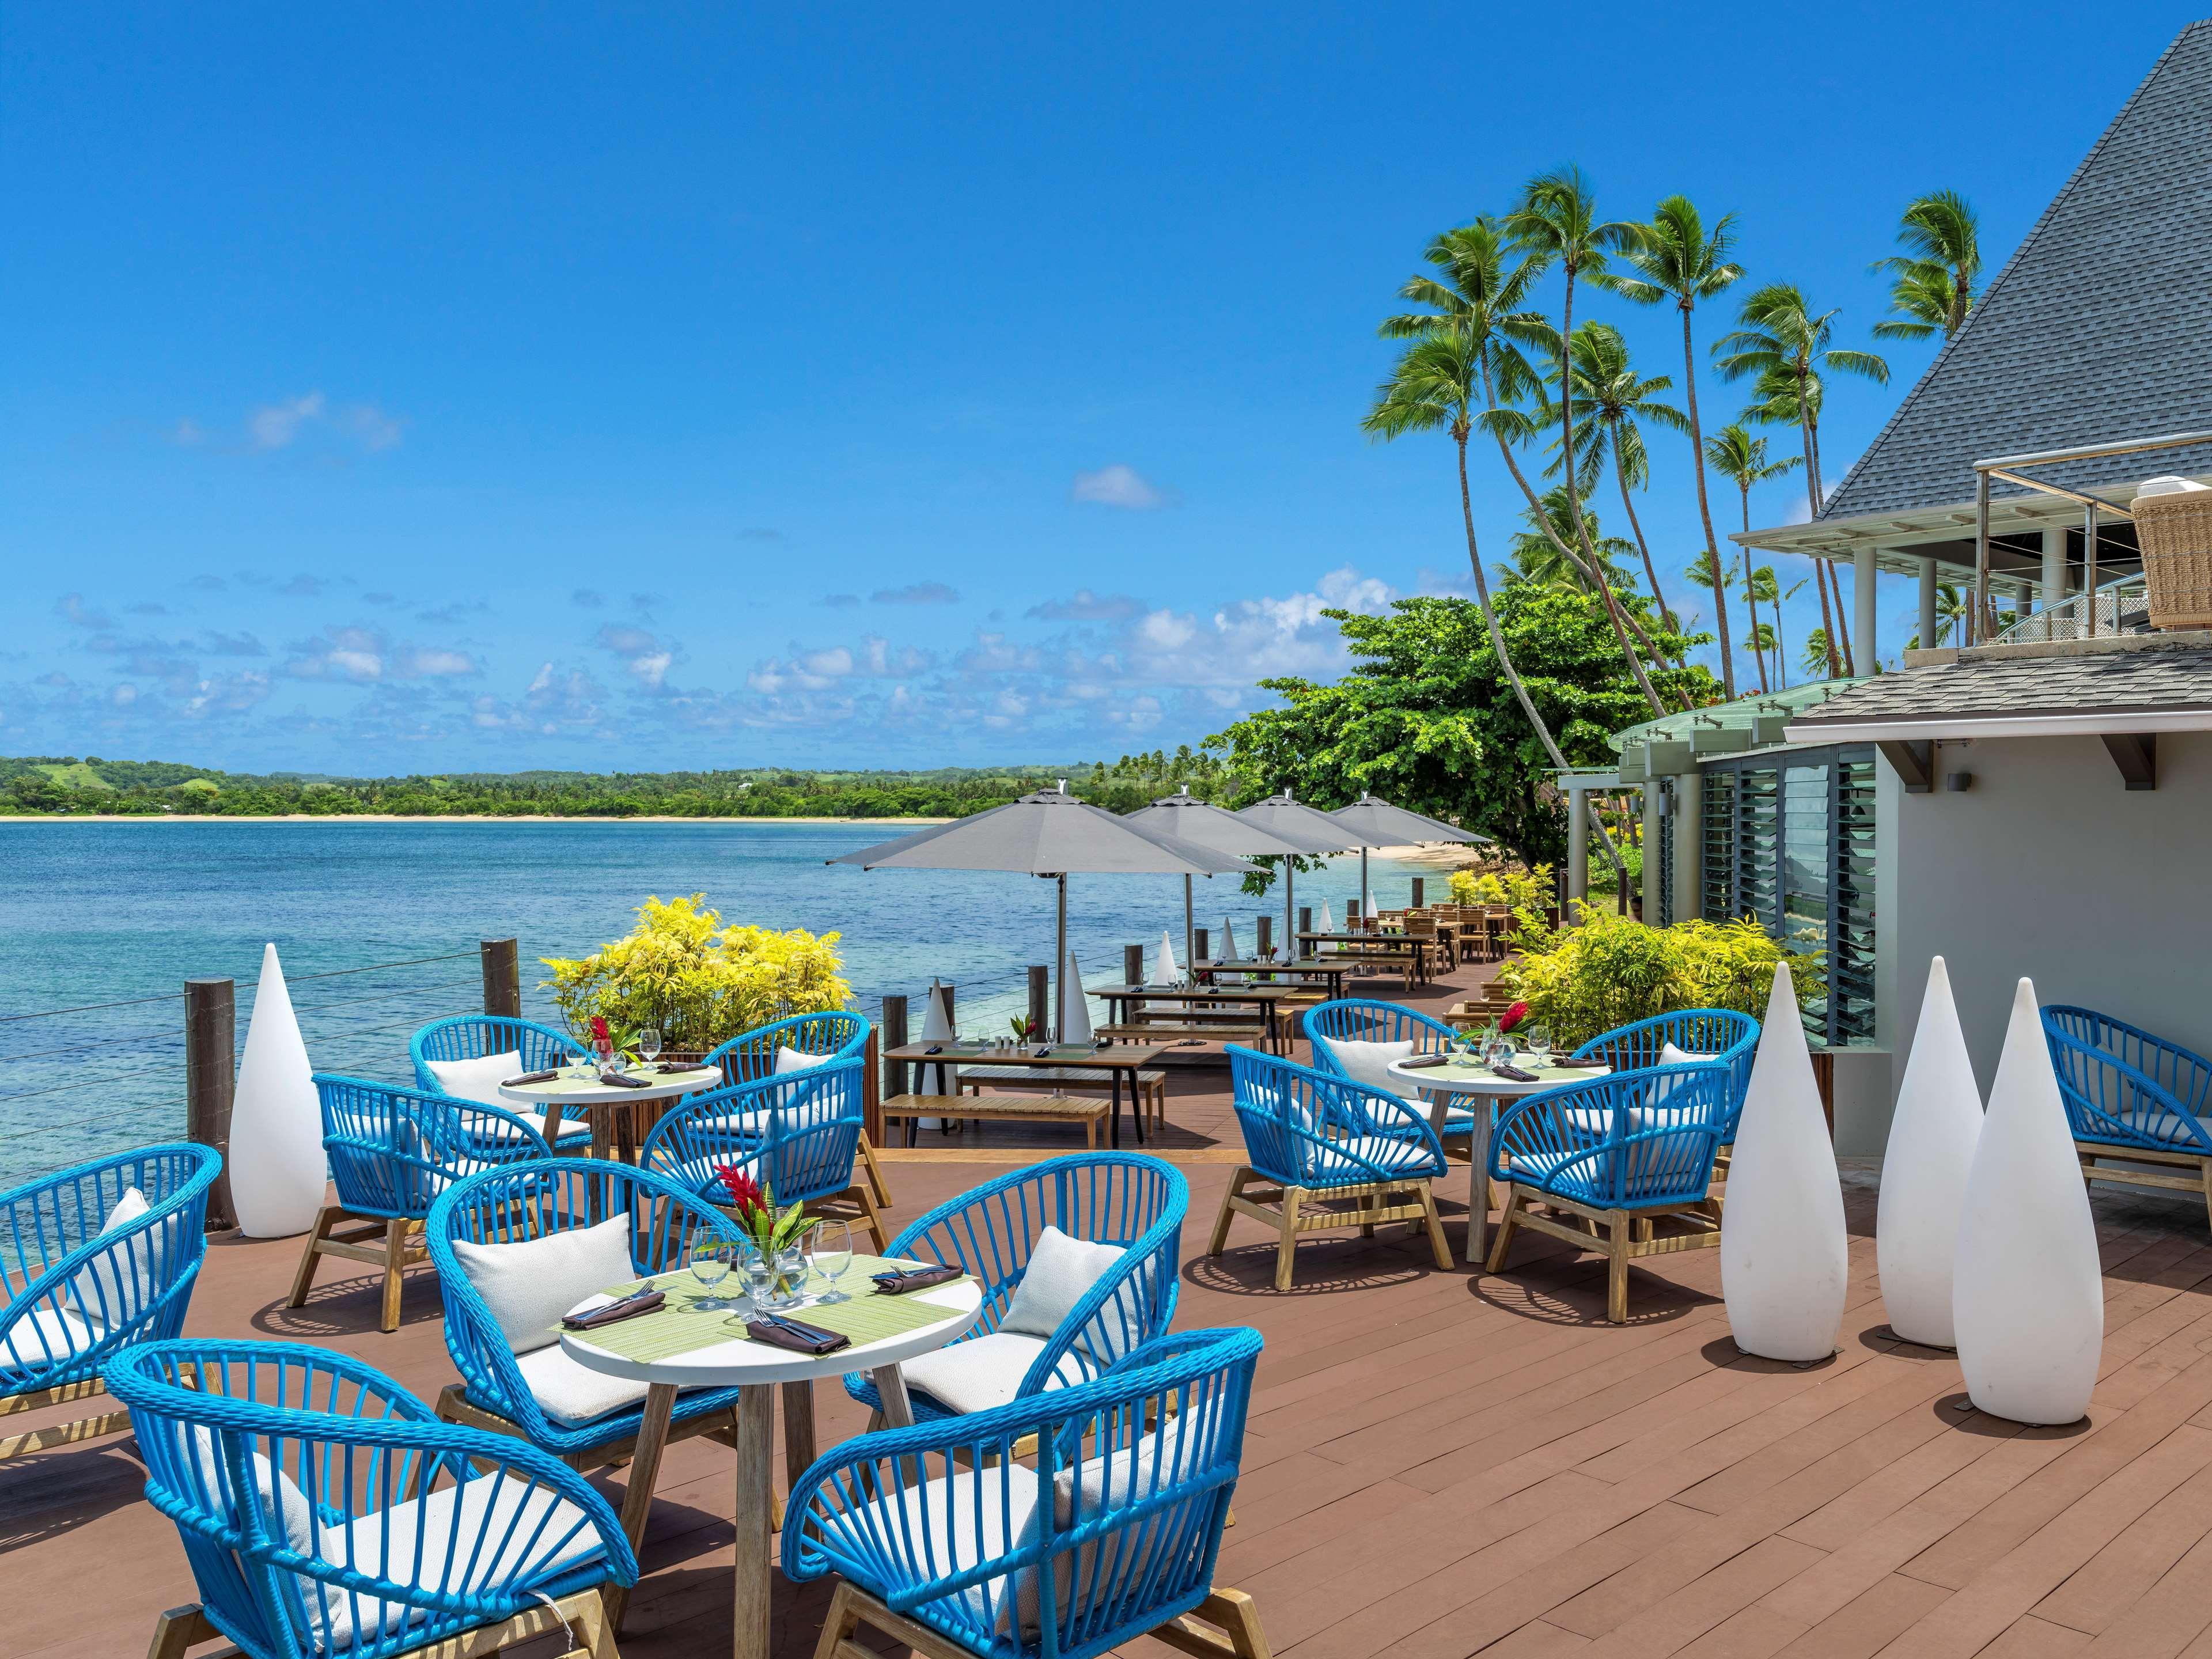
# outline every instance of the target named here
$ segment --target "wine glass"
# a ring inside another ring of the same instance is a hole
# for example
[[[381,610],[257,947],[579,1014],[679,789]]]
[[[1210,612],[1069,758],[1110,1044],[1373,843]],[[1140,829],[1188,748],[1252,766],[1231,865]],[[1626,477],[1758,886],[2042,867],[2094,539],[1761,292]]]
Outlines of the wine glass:
[[[636,1047],[642,1060],[648,1063],[654,1061],[661,1052],[663,1045],[662,1035],[659,1028],[643,1028],[637,1033]]]
[[[729,1275],[732,1268],[732,1252],[728,1246],[718,1243],[702,1243],[693,1247],[688,1254],[688,1267],[692,1276],[709,1295],[696,1298],[694,1306],[702,1310],[719,1310],[726,1307],[727,1304],[710,1293]]]
[[[848,1223],[834,1218],[823,1221],[810,1234],[808,1253],[811,1267],[829,1280],[830,1288],[823,1299],[826,1302],[841,1302],[847,1299],[838,1283],[852,1264],[854,1253]]]
[[[1554,1047],[1553,1035],[1548,1026],[1540,1024],[1531,1027],[1528,1034],[1528,1048],[1537,1068],[1541,1069],[1550,1065]]]

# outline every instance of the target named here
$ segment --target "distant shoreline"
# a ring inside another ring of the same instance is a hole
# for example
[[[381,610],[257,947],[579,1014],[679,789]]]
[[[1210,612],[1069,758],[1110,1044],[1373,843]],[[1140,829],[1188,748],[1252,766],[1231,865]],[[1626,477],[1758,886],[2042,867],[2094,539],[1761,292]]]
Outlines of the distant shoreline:
[[[954,821],[949,818],[915,817],[844,817],[661,815],[514,814],[392,814],[366,813],[297,814],[0,814],[0,823],[624,823],[840,824],[934,824]]]

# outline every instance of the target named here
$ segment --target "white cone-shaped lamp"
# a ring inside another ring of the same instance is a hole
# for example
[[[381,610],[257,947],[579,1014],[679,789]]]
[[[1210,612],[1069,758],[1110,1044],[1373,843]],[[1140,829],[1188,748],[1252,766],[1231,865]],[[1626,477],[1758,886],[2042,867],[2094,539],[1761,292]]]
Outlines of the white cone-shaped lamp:
[[[1847,1290],[1847,1243],[1839,1178],[1787,965],[1778,966],[1729,1173],[1720,1251],[1725,1306],[1735,1341],[1747,1354],[1799,1363],[1826,1359],[1835,1350]]]
[[[2104,1317],[2101,1268],[2091,1212],[2031,981],[2019,982],[2006,1039],[1968,1179],[1954,1268],[1954,1323],[1959,1358],[1972,1403],[1992,1415],[2033,1425],[2077,1422],[2087,1412],[2100,1362]]]
[[[1907,1341],[1936,1347],[1954,1347],[1952,1275],[1968,1176],[1984,1122],[1979,1095],[1942,957],[1934,957],[1886,1149],[1879,1196],[1877,1246],[1881,1289],[1892,1331]]]
[[[1325,900],[1320,912],[1318,921],[1318,931],[1325,933],[1337,931],[1331,907]]]
[[[1152,984],[1171,987],[1178,981],[1180,975],[1176,960],[1171,936],[1169,931],[1164,929],[1154,963]]]
[[[242,1232],[252,1237],[283,1237],[302,1233],[313,1224],[324,1199],[327,1174],[318,1093],[275,945],[267,945],[252,1013],[236,1081],[227,1162],[234,1209]]]
[[[954,1035],[951,1015],[943,994],[944,988],[933,979],[925,996],[924,1018],[921,1036],[922,1042],[942,1042],[951,1040]]]
[[[1065,1030],[1060,1034],[1060,1042],[1069,1044],[1088,1044],[1095,1040],[1081,976],[1074,955],[1071,950],[1065,963]]]

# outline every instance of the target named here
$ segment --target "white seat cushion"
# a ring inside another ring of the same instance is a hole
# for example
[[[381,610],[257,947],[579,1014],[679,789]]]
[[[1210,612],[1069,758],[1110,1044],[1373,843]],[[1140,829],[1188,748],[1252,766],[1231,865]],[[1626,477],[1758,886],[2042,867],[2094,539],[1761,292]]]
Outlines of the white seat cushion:
[[[631,1220],[624,1214],[590,1227],[567,1229],[532,1239],[485,1245],[456,1238],[452,1249],[471,1285],[485,1303],[513,1352],[522,1356],[556,1341],[562,1316],[587,1297],[637,1277],[630,1253]]]
[[[76,1311],[88,1323],[100,1328],[128,1321],[144,1310],[151,1298],[158,1266],[157,1249],[161,1228],[148,1229],[123,1247],[96,1256],[70,1279],[68,1288],[76,1301]],[[95,1243],[110,1237],[149,1211],[143,1191],[134,1185],[125,1191],[106,1217]]]
[[[57,1312],[46,1306],[34,1306],[27,1314],[10,1323],[0,1335],[0,1371],[44,1371],[58,1362],[89,1350],[100,1340],[101,1333],[66,1309]]]
[[[1391,1136],[1365,1136],[1328,1142],[1329,1150],[1371,1164],[1387,1173],[1432,1173],[1433,1158],[1425,1146],[1418,1140]],[[1346,1166],[1339,1166],[1347,1181],[1361,1178],[1363,1172]],[[1329,1168],[1327,1154],[1320,1154],[1324,1170]]]
[[[505,1080],[523,1072],[520,1050],[510,1051],[461,1060],[425,1062],[442,1092],[452,1097],[511,1110],[512,1107],[500,1097],[499,1086]]]
[[[534,1400],[550,1418],[564,1427],[574,1428],[611,1413],[641,1406],[648,1394],[647,1385],[593,1370],[574,1360],[556,1342],[517,1356],[517,1366]]]
[[[2191,1120],[2165,1112],[2120,1120],[2131,1129],[2150,1139],[2172,1145],[2179,1150],[2192,1152],[2201,1150],[2191,1127],[2191,1121],[2212,1137],[2212,1118],[2199,1117]]]
[[[1046,1346],[1044,1338],[1001,1330],[953,1344],[902,1364],[900,1370],[909,1389],[919,1389],[949,1411],[965,1415],[1012,1402],[1028,1370]],[[1056,1365],[1050,1385],[1072,1386],[1087,1380],[1082,1362],[1072,1353]]]
[[[1315,1039],[1324,1045],[1340,1072],[1353,1080],[1403,1099],[1406,1083],[1389,1072],[1390,1064],[1413,1057],[1416,1048],[1413,1041],[1381,1042],[1322,1037]]]

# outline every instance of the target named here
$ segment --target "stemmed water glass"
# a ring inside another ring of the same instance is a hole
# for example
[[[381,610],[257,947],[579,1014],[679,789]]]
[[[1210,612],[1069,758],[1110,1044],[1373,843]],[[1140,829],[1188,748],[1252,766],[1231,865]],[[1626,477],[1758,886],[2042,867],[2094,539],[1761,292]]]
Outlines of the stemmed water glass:
[[[662,1050],[663,1043],[662,1035],[658,1028],[643,1028],[637,1033],[636,1046],[641,1059],[648,1064],[655,1060]]]
[[[1553,1038],[1548,1025],[1538,1024],[1530,1028],[1527,1036],[1528,1048],[1536,1067],[1540,1070],[1550,1065],[1553,1050]]]
[[[826,1302],[841,1302],[848,1298],[839,1287],[839,1282],[851,1266],[854,1255],[849,1224],[843,1220],[832,1218],[821,1221],[810,1235],[807,1249],[811,1267],[828,1280],[830,1288],[822,1299]]]
[[[720,1243],[702,1243],[692,1248],[688,1255],[688,1269],[702,1289],[711,1293],[732,1272],[732,1247]],[[711,1294],[695,1299],[694,1306],[701,1310],[720,1310],[730,1306],[728,1303]]]

